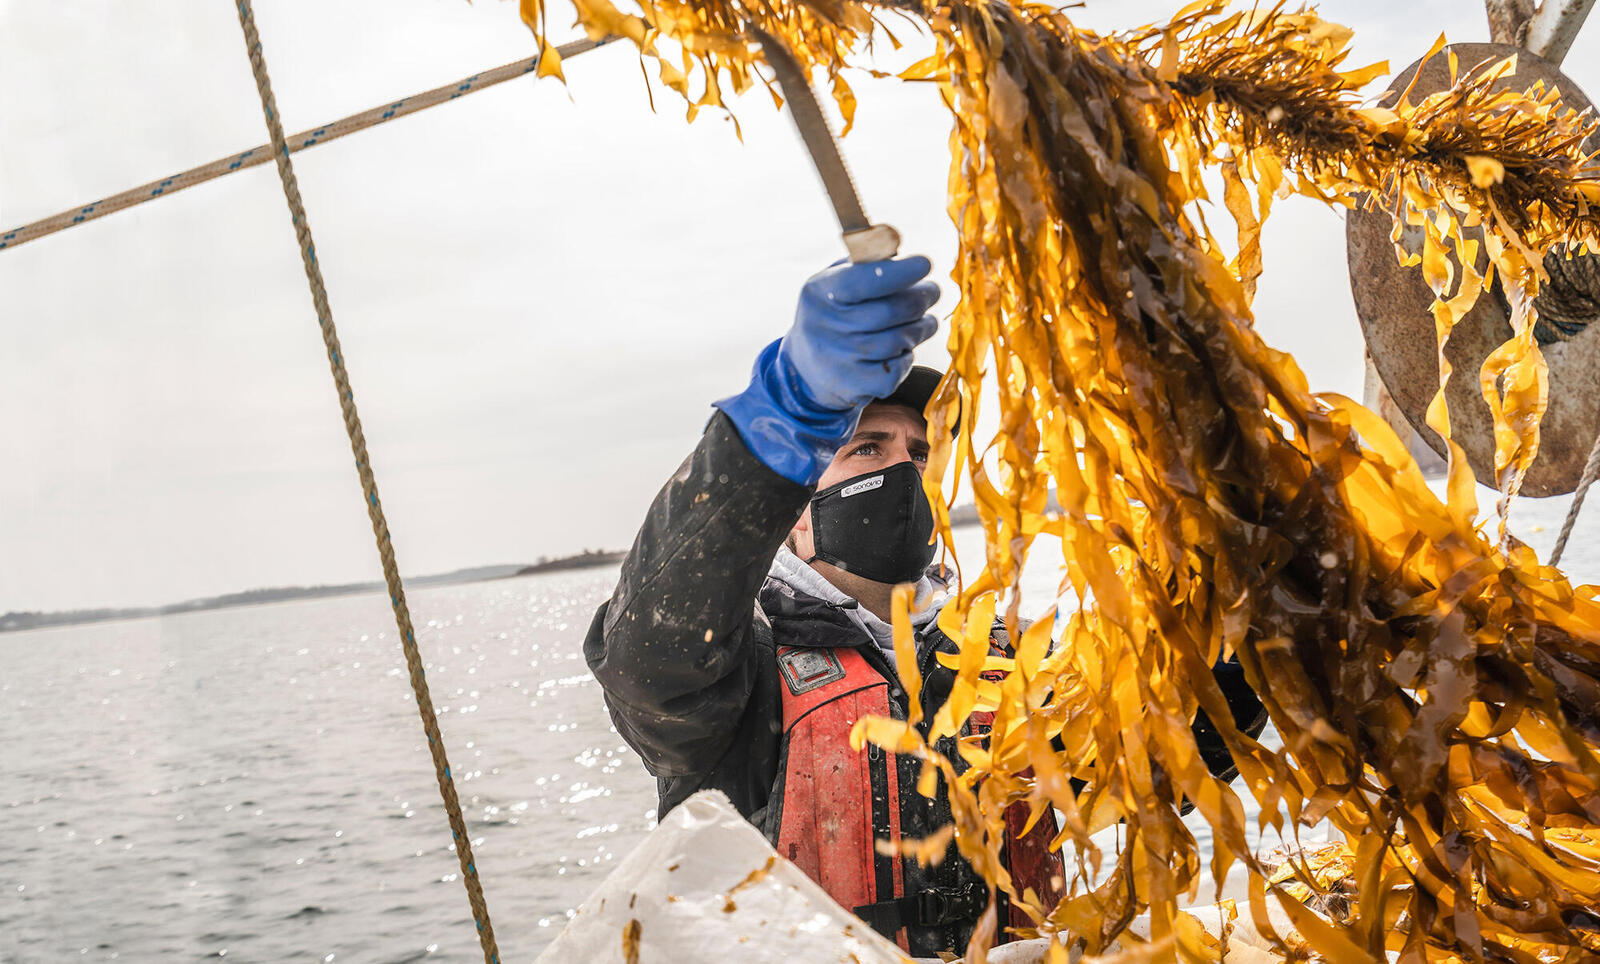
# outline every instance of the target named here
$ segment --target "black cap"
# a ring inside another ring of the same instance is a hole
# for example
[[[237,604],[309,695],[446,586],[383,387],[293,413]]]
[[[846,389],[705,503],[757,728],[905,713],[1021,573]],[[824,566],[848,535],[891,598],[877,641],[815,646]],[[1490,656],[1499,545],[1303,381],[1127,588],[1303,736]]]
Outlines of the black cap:
[[[943,373],[931,367],[915,365],[896,389],[887,396],[874,400],[878,403],[901,405],[911,408],[919,414],[923,413],[943,377]]]

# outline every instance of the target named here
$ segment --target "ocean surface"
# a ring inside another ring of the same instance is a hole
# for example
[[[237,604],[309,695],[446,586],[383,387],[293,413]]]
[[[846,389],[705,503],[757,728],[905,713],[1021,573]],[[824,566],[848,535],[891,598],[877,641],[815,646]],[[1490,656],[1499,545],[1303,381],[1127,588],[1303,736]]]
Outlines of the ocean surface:
[[[473,961],[482,959],[387,601],[382,595],[361,595],[0,635],[0,738],[0,962],[240,960],[350,962]],[[610,567],[416,591],[410,602],[504,962],[531,961],[565,923],[568,914],[654,824],[655,785],[612,729],[579,647],[594,608],[611,592],[617,569]],[[1568,550],[1568,572],[1577,582],[1600,582],[1600,511],[1592,506]],[[1565,499],[1519,504],[1513,530],[1545,553],[1566,509]],[[1050,606],[1056,577],[1043,544],[1024,584],[1028,610]],[[969,566],[981,559],[978,530],[963,530],[956,541]]]

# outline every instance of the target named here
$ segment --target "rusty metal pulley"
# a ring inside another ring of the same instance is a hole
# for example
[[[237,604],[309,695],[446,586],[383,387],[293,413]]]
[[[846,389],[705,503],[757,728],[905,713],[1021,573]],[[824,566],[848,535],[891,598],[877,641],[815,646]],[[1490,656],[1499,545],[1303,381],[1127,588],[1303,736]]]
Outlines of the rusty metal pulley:
[[[1549,408],[1542,422],[1539,451],[1522,485],[1524,495],[1553,496],[1571,492],[1578,486],[1588,454],[1600,430],[1600,254],[1571,258],[1554,251],[1544,262],[1551,279],[1534,303],[1541,317],[1534,331],[1549,368]],[[1352,293],[1372,361],[1387,390],[1421,439],[1442,456],[1447,452],[1443,440],[1425,424],[1426,409],[1438,387],[1437,343],[1430,306],[1435,299],[1418,266],[1401,267],[1391,241],[1392,219],[1384,210],[1353,210],[1345,222]],[[1455,327],[1444,352],[1455,371],[1445,392],[1452,432],[1480,483],[1493,486],[1494,437],[1492,416],[1480,393],[1477,375],[1487,355],[1512,336],[1510,306],[1497,283]],[[1523,49],[1504,44],[1468,43],[1451,45],[1462,70],[1517,54],[1517,69],[1496,85],[1524,89],[1541,80],[1559,90],[1566,105],[1580,111],[1591,107],[1589,99],[1558,67]],[[1380,103],[1391,106],[1421,68],[1411,95],[1412,102],[1450,86],[1448,59],[1442,51],[1424,64],[1418,61],[1399,74]],[[1410,251],[1421,251],[1421,229],[1409,229],[1400,242]],[[1480,254],[1480,271],[1488,259]]]

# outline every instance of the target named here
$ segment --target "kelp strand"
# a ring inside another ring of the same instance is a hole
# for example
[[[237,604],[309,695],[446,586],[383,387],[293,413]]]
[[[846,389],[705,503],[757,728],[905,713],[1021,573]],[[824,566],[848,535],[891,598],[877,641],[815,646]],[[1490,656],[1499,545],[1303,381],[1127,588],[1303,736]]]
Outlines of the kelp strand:
[[[959,233],[950,371],[931,410],[933,451],[927,476],[949,544],[944,479],[970,483],[987,536],[985,565],[940,617],[951,637],[968,640],[947,705],[930,721],[863,720],[854,738],[920,757],[950,787],[958,851],[1060,943],[1102,954],[1117,940],[1133,955],[1216,961],[1221,946],[1179,907],[1240,862],[1249,876],[1249,914],[1267,934],[1269,900],[1282,906],[1299,935],[1282,950],[1337,961],[1581,961],[1600,951],[1600,606],[1594,586],[1578,590],[1503,533],[1497,546],[1477,531],[1470,470],[1453,442],[1448,498],[1441,503],[1385,423],[1346,398],[1311,392],[1292,358],[1265,345],[1254,331],[1249,301],[1264,264],[1259,232],[1276,199],[1296,192],[1331,204],[1378,206],[1425,236],[1419,264],[1439,299],[1433,308],[1441,345],[1496,272],[1512,301],[1514,337],[1478,374],[1497,423],[1496,467],[1507,499],[1536,453],[1547,385],[1533,330],[1544,255],[1593,243],[1600,188],[1583,150],[1592,120],[1563,108],[1555,91],[1496,88],[1510,64],[1454,64],[1451,89],[1384,107],[1363,106],[1356,92],[1383,69],[1342,70],[1350,33],[1303,10],[1228,15],[1222,2],[1193,3],[1167,24],[1106,36],[1076,29],[1065,12],[1040,5],[980,0],[879,4],[834,0],[643,0],[629,13],[604,0],[574,0],[587,31],[627,35],[694,113],[762,81],[747,26],[773,33],[825,76],[848,123],[855,101],[841,70],[871,64],[871,41],[913,19],[931,33],[935,52],[900,76],[936,85],[952,116],[949,212]],[[1017,801],[1065,815],[1060,844],[1078,853],[1059,903],[1016,891],[999,859],[1003,810]],[[1271,868],[1247,846],[1241,799],[1205,769],[1189,727],[1198,709],[1217,725],[1266,824],[1285,835],[1327,819],[1346,841]],[[1075,613],[1021,630],[1017,577],[1038,535],[1059,537]],[[1235,654],[1284,742],[1274,750],[1238,731],[1209,667]],[[1206,168],[1218,168],[1239,241],[1232,258],[1202,221]],[[977,709],[995,713],[988,746],[965,742],[954,760],[929,748]],[[998,610],[1019,642],[1009,665],[988,666],[986,628]],[[1214,830],[1209,869],[1177,811],[1187,798]],[[975,933],[968,960],[981,961],[997,927],[992,908]],[[523,0],[524,17],[545,45],[543,3]],[[1150,944],[1135,948],[1126,925],[1148,913]],[[994,407],[1000,428],[978,439],[979,409]],[[1091,836],[1119,825],[1116,851],[1104,854]],[[928,860],[944,853],[937,839],[907,849]],[[1442,393],[1429,424],[1449,438]],[[985,667],[1010,670],[997,688],[979,677]],[[1062,511],[1045,511],[1053,487]]]

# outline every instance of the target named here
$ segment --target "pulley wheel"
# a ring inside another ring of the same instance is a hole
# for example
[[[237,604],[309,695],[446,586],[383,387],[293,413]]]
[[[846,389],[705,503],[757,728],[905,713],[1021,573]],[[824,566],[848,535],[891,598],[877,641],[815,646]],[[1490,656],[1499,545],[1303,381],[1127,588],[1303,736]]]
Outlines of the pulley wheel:
[[[1535,302],[1543,317],[1537,332],[1549,370],[1549,407],[1541,423],[1539,451],[1523,482],[1524,495],[1553,496],[1574,491],[1600,427],[1600,316],[1600,296],[1600,254],[1555,264],[1565,256],[1553,253],[1545,263],[1556,277]],[[1389,393],[1421,438],[1443,457],[1447,451],[1444,442],[1426,423],[1426,409],[1438,387],[1437,341],[1430,307],[1435,297],[1423,279],[1421,266],[1400,267],[1391,239],[1392,219],[1383,210],[1352,210],[1346,220],[1349,273],[1356,308],[1372,360]],[[1487,356],[1512,336],[1510,309],[1496,283],[1456,325],[1444,353],[1454,369],[1446,393],[1452,432],[1480,483],[1495,486],[1493,417],[1479,390],[1478,373]],[[1452,44],[1461,72],[1517,53],[1517,70],[1495,86],[1525,89],[1541,80],[1559,90],[1565,106],[1582,111],[1592,106],[1582,91],[1555,66],[1517,47],[1488,43]],[[1443,50],[1427,61],[1410,96],[1412,103],[1450,86],[1447,54]],[[1398,75],[1380,103],[1391,107],[1419,69],[1420,60]],[[1421,252],[1421,228],[1408,228],[1401,241],[1408,251]],[[1488,260],[1480,253],[1480,271]]]

